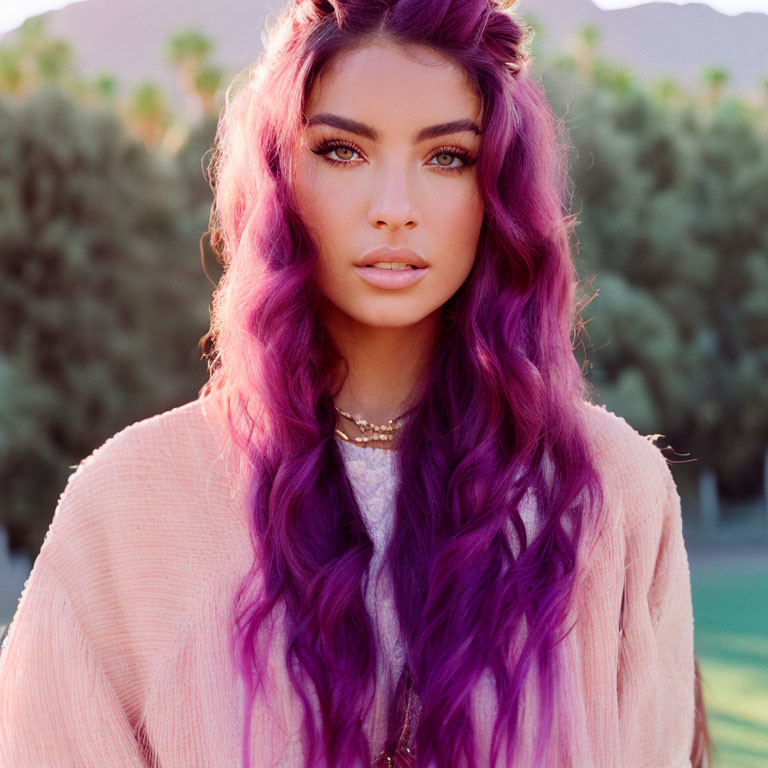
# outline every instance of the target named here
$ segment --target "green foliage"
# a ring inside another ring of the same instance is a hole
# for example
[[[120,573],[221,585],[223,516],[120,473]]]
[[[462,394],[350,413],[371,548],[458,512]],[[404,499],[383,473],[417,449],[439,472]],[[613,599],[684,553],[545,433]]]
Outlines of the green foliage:
[[[753,768],[768,764],[768,612],[759,608],[768,589],[768,560],[748,551],[735,550],[726,558],[696,558],[691,564],[691,578],[693,609],[695,620],[695,652],[700,664],[704,699],[715,748],[712,765],[730,768]]]
[[[207,329],[211,287],[200,271],[198,239],[205,226],[199,203],[193,210],[196,221],[189,220],[187,191],[175,163],[153,156],[138,140],[131,138],[112,111],[85,108],[57,89],[42,88],[23,104],[0,98],[0,260],[5,278],[0,287],[0,477],[5,491],[0,520],[15,547],[23,546],[32,557],[39,549],[57,496],[73,466],[109,436],[130,423],[193,398],[207,377],[197,343]]]
[[[680,399],[685,397],[688,372],[683,364],[683,350],[678,330],[672,317],[649,292],[632,286],[623,278],[603,270],[595,283],[600,293],[595,302],[600,309],[589,324],[589,341],[593,348],[593,379],[600,392],[601,399],[610,409],[622,413],[639,430],[647,433],[656,432],[661,423],[668,430],[681,426],[678,420]]]
[[[186,61],[191,61],[197,64],[206,60],[212,51],[213,46],[210,40],[196,28],[185,28],[172,35],[168,40],[166,46],[166,58],[175,66]]]
[[[559,56],[555,69],[544,75],[546,88],[568,131],[573,150],[570,167],[578,225],[578,264],[584,275],[597,275],[592,286],[601,292],[589,307],[592,318],[588,325],[593,380],[602,401],[631,420],[640,431],[664,434],[676,449],[715,469],[726,492],[754,494],[762,488],[762,458],[768,439],[768,187],[768,121],[764,112],[738,99],[712,98],[712,92],[685,96],[670,78],[647,87],[634,82],[624,69],[596,59],[587,70],[575,60]],[[707,83],[720,89],[728,74],[712,68]]]
[[[101,72],[93,79],[83,77],[78,67],[75,53],[68,42],[52,38],[48,32],[46,15],[29,18],[16,30],[0,42],[0,92],[21,100],[27,99],[42,86],[53,84],[85,106],[100,104],[119,115],[129,132],[140,137],[150,150],[171,151],[178,149],[180,139],[189,128],[187,115],[171,110],[170,99],[165,90],[152,81],[141,81],[122,96],[117,79],[110,72]],[[194,121],[218,114],[217,97],[226,78],[224,71],[209,60],[214,44],[200,31],[188,28],[169,36],[165,48],[166,58],[174,68]]]
[[[153,118],[158,115],[165,117],[168,113],[168,109],[165,102],[165,96],[159,87],[151,81],[143,81],[137,85],[133,93],[133,110],[135,115],[140,118]]]

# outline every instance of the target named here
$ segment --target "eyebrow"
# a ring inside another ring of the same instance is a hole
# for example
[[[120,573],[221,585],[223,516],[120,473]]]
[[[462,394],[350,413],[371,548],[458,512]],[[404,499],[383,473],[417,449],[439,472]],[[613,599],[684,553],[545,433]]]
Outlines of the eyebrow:
[[[308,119],[306,127],[321,124],[345,130],[359,135],[374,141],[379,141],[381,135],[379,131],[372,127],[355,120],[330,113],[320,113]],[[464,119],[433,125],[420,129],[413,137],[413,143],[416,144],[422,141],[448,134],[470,131],[481,136],[481,131],[473,121]]]

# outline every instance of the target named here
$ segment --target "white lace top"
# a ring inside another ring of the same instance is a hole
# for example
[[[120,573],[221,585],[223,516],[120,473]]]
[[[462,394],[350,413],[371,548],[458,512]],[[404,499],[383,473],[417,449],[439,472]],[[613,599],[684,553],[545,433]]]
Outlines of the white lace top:
[[[391,660],[393,679],[397,680],[404,664],[404,648],[400,640],[391,582],[382,571],[383,555],[392,532],[395,510],[395,498],[397,487],[396,464],[398,452],[394,450],[360,446],[336,436],[353,490],[364,521],[374,544],[374,553],[370,566],[370,580],[366,595],[366,604],[379,633],[379,648],[383,649],[385,656]],[[527,492],[520,507],[521,514],[529,539],[538,532],[539,522],[536,517],[536,508],[533,495]],[[511,521],[508,526],[510,544],[516,555],[519,551],[519,545]]]
[[[383,554],[392,532],[397,481],[395,470],[397,450],[358,446],[337,437],[345,467],[364,521],[374,544],[374,554],[370,565],[369,582],[365,598],[367,606],[377,629],[379,646],[392,664],[390,684],[396,683],[404,663],[404,651],[400,636],[394,604],[390,578],[385,578],[381,571]]]

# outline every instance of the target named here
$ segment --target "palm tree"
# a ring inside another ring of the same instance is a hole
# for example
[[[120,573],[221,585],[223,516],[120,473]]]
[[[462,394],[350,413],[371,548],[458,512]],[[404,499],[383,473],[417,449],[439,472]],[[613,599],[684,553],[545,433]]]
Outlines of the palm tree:
[[[69,43],[62,40],[46,40],[37,53],[35,57],[36,68],[39,81],[55,84],[61,86],[72,82],[75,78],[75,55],[73,47]]]
[[[0,46],[0,87],[5,91],[21,96],[28,95],[41,84],[50,83],[62,88],[68,88],[76,82],[75,51],[67,41],[51,39],[47,33],[47,16],[43,14],[25,20],[14,33],[9,41]]]
[[[661,78],[651,85],[651,91],[656,98],[666,103],[671,103],[680,102],[684,96],[684,92],[677,81],[673,77],[667,76]]]
[[[587,25],[578,30],[576,41],[576,60],[578,68],[585,75],[591,73],[595,61],[596,53],[600,38],[600,32],[599,28],[593,25]]]
[[[220,67],[208,66],[199,71],[195,79],[195,89],[201,105],[203,117],[207,117],[213,113],[215,109],[215,97],[221,87],[224,76],[224,72]]]
[[[117,79],[112,73],[104,72],[95,79],[92,84],[92,90],[98,100],[109,103],[113,103],[118,91],[119,87]]]
[[[142,138],[148,148],[155,149],[160,145],[170,121],[171,114],[164,94],[157,85],[149,81],[143,81],[136,86],[125,113],[126,122],[134,127]]]
[[[200,107],[200,94],[196,80],[213,48],[212,42],[200,32],[193,28],[186,28],[168,38],[166,45],[166,57],[178,73],[182,89],[190,106],[194,110]]]
[[[21,64],[20,58],[16,49],[9,46],[0,48],[0,91],[16,95],[20,95],[24,88],[24,75]]]
[[[705,70],[703,74],[703,80],[708,89],[707,96],[710,104],[716,104],[721,98],[723,89],[730,79],[730,74],[724,67],[714,66]]]

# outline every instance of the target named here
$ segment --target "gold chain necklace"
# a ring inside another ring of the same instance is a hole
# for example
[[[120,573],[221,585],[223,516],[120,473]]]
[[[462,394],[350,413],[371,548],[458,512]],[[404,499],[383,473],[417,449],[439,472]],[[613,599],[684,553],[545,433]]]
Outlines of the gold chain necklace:
[[[363,419],[358,419],[334,405],[335,410],[342,416],[354,422],[363,434],[359,437],[351,438],[341,430],[336,427],[335,432],[347,442],[354,442],[362,445],[371,444],[379,442],[392,441],[394,438],[394,433],[401,429],[402,423],[399,416],[391,419],[382,425],[375,424]],[[379,447],[377,444],[370,447]]]
[[[410,738],[411,715],[413,698],[412,683],[409,670],[405,670],[406,704],[404,725],[393,754],[385,750],[379,753],[374,759],[372,768],[410,768],[415,765],[415,756],[409,745]],[[355,443],[363,445],[369,444],[373,447],[380,447],[373,443],[393,440],[396,432],[402,428],[401,416],[394,417],[381,426],[363,419],[358,419],[334,405],[335,410],[343,417],[353,421],[363,434],[359,437],[353,438]],[[336,427],[335,432],[347,442],[353,442],[352,438]]]

